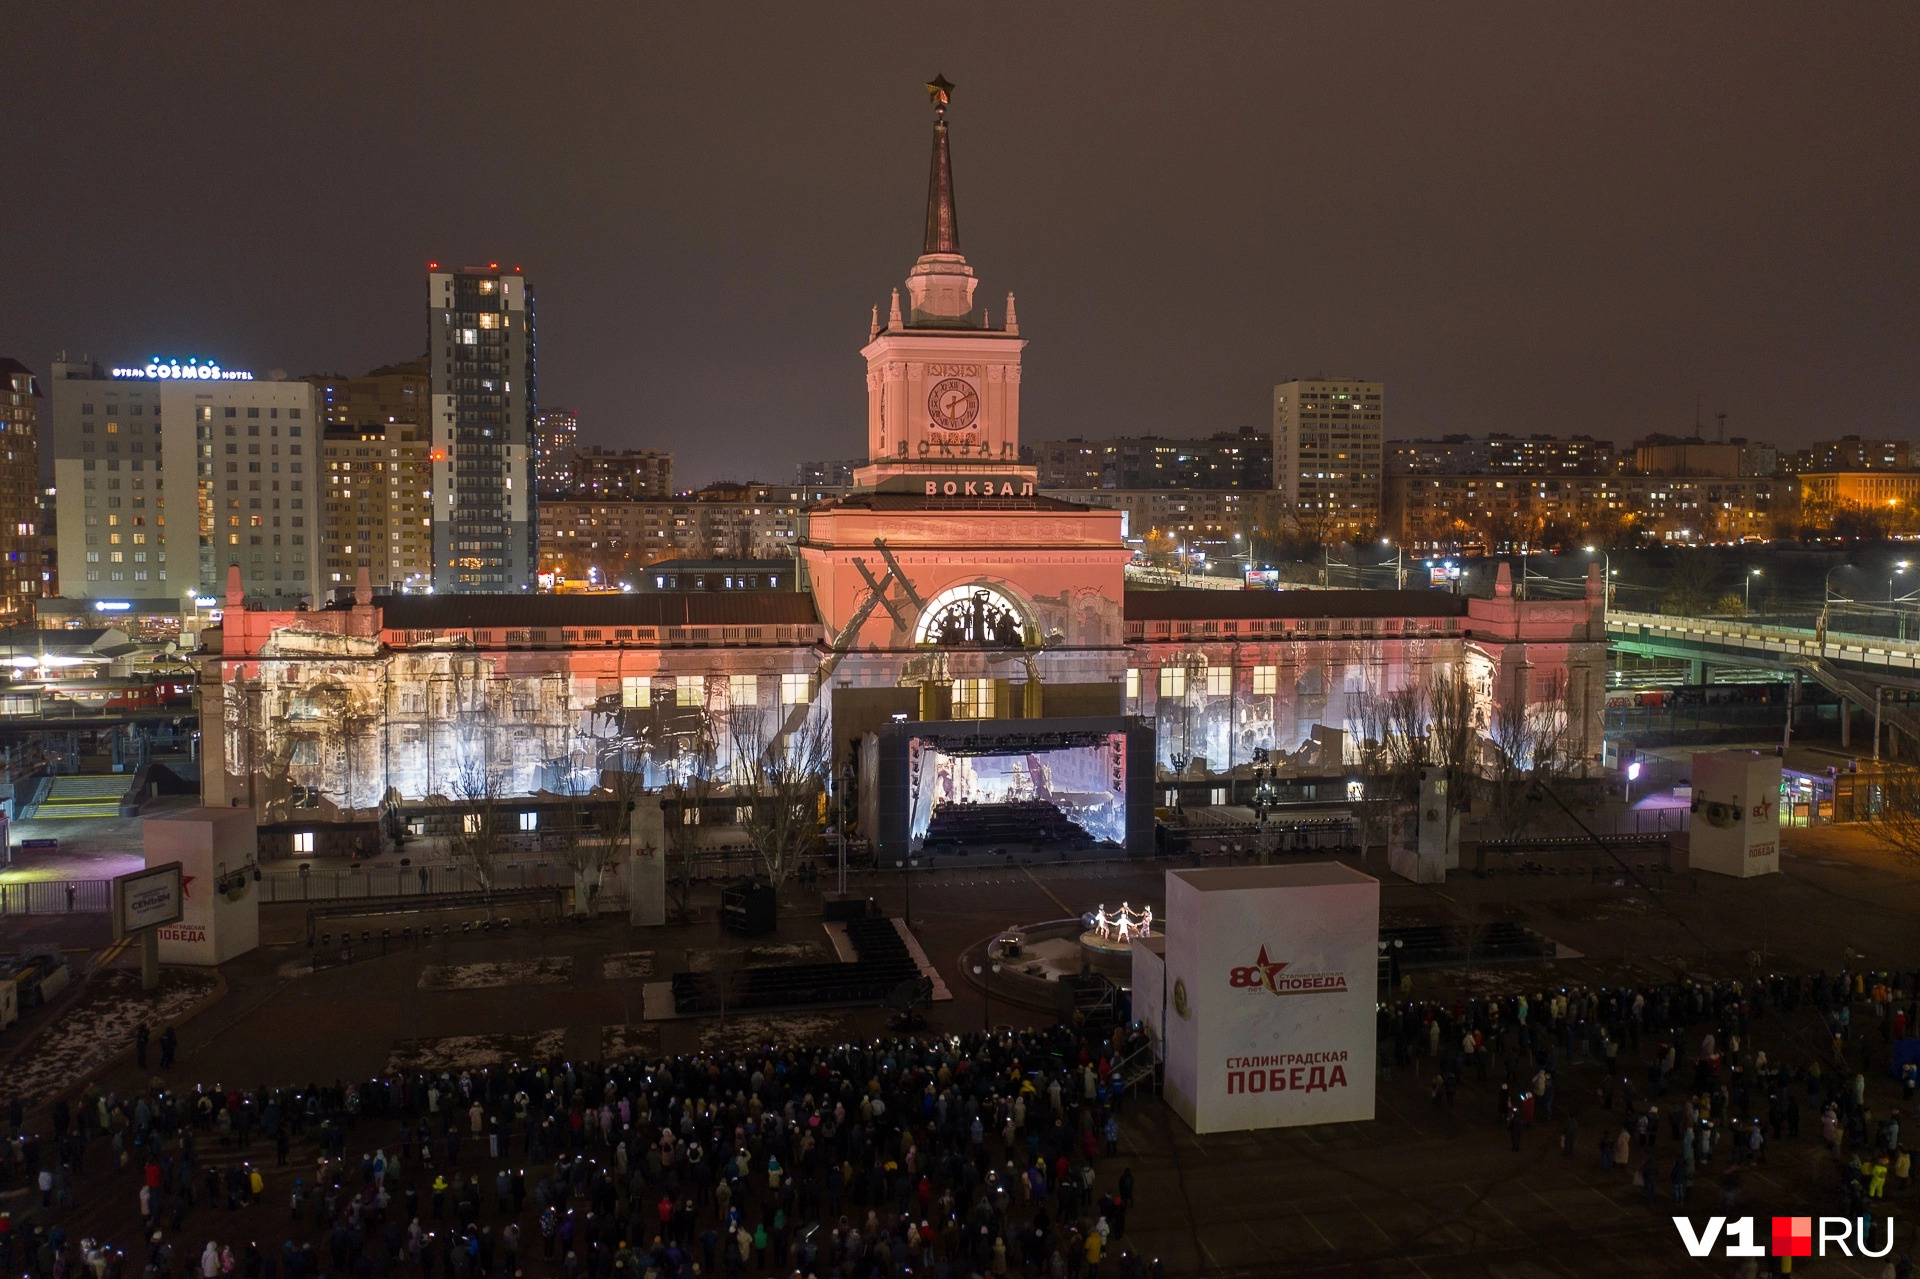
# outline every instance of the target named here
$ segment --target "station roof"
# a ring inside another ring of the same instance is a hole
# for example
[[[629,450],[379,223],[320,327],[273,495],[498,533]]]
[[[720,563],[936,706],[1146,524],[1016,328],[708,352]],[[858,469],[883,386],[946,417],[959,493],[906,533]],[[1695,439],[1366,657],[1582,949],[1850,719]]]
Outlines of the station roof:
[[[1127,590],[1124,602],[1124,615],[1127,621],[1241,620],[1248,619],[1395,617],[1465,617],[1469,598],[1437,590],[1378,591],[1364,590],[1261,590],[1227,591],[1187,588],[1166,590]]]
[[[815,625],[819,621],[811,595],[788,592],[740,591],[732,592],[646,592],[586,595],[448,594],[388,596],[380,600],[385,629],[442,631],[476,628],[654,626]]]

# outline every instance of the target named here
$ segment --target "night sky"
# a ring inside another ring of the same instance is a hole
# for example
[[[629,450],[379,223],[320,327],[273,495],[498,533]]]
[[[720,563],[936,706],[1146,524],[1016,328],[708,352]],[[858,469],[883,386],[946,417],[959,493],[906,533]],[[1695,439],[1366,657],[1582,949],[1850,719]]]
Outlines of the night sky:
[[[1729,431],[1795,446],[1846,432],[1912,436],[1919,404],[1920,10],[1910,5],[1630,5],[1587,5],[775,6],[382,5],[10,5],[4,103],[8,197],[0,228],[0,350],[43,372],[59,348],[112,363],[154,354],[211,357],[235,368],[357,372],[425,350],[424,264],[497,260],[525,266],[540,303],[540,401],[580,409],[590,442],[674,450],[679,481],[791,478],[793,462],[862,448],[866,320],[919,252],[931,118],[922,82],[941,71],[957,84],[951,118],[962,244],[996,316],[1012,288],[1028,339],[1022,435],[1207,432],[1266,423],[1272,383],[1315,372],[1384,379],[1389,436],[1501,430],[1593,433],[1623,441],[1726,411]]]

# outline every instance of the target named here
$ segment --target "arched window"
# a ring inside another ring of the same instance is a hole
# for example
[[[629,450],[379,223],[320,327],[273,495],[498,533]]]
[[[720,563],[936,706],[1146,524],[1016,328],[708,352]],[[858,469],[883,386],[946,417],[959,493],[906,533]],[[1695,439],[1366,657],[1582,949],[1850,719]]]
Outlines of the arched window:
[[[1027,637],[1021,609],[1008,595],[983,584],[969,584],[949,588],[936,595],[928,602],[916,628],[915,643],[947,647],[1017,649],[1025,646]]]

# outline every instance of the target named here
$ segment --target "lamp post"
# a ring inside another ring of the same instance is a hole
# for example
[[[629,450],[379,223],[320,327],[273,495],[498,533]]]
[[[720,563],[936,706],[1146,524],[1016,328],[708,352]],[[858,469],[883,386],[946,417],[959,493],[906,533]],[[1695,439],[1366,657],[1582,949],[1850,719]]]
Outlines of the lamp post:
[[[1823,580],[1823,602],[1818,623],[1821,657],[1825,655],[1826,638],[1829,627],[1832,596],[1831,578],[1836,571],[1854,566],[1842,564],[1834,566],[1828,570]]]
[[[1392,539],[1383,536],[1381,543],[1383,547],[1392,546],[1395,551],[1395,562],[1394,560],[1396,590],[1405,590],[1404,547],[1393,546]]]
[[[1895,617],[1897,638],[1904,638],[1903,625],[1898,614],[1896,585],[1898,578],[1909,568],[1909,561],[1901,560],[1896,563],[1889,579],[1889,606]]]
[[[1750,568],[1744,582],[1745,590],[1745,610],[1751,612],[1751,583],[1754,578],[1760,576],[1762,570],[1757,568]]]
[[[1610,550],[1608,551],[1597,551],[1603,556],[1603,621],[1606,611],[1611,607],[1611,596],[1613,588],[1613,572],[1610,567]],[[1584,548],[1586,553],[1590,555],[1596,553],[1596,546],[1589,545]]]
[[[977,964],[973,965],[973,972],[978,977],[982,977],[984,982],[985,999],[983,1011],[983,1032],[991,1033],[991,981],[992,975],[999,972],[1001,967],[1000,962],[994,961],[985,965]]]

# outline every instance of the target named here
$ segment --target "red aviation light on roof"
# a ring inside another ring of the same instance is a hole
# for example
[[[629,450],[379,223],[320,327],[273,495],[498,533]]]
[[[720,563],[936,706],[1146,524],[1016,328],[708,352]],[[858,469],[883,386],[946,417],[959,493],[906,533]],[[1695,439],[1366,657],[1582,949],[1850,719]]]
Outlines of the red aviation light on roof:
[[[497,262],[489,262],[489,270],[497,270],[499,265]]]
[[[430,270],[438,270],[438,261],[430,261],[428,265]]]

